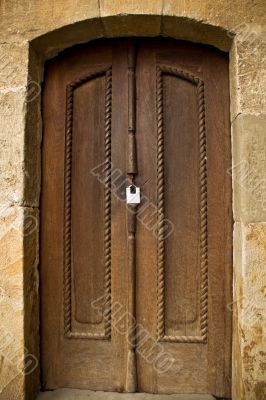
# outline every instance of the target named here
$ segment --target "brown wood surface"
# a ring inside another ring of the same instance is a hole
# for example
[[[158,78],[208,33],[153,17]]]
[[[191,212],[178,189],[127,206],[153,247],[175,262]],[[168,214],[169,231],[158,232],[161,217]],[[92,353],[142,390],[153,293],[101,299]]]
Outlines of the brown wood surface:
[[[160,107],[156,93],[156,66],[164,66],[191,74],[204,82],[205,92],[205,106],[207,178],[207,236],[208,282],[207,343],[188,343],[189,337],[200,335],[200,298],[201,294],[200,239],[200,185],[201,175],[199,165],[199,129],[196,92],[195,87],[187,81],[166,74],[163,79],[163,120],[164,214],[174,225],[174,231],[164,242],[163,272],[164,300],[164,324],[165,338],[154,351],[170,353],[175,361],[172,367],[164,373],[157,373],[156,362],[149,362],[140,354],[138,360],[139,391],[170,393],[209,393],[219,396],[230,397],[231,383],[230,361],[231,357],[231,315],[226,306],[231,300],[232,228],[230,177],[226,172],[230,165],[229,107],[228,82],[228,61],[226,55],[211,48],[168,40],[148,41],[141,40],[139,45],[137,79],[137,109],[138,183],[149,205],[144,212],[137,229],[137,318],[143,327],[156,337],[158,328],[156,308],[159,302],[157,285],[159,264],[158,245],[153,227],[155,211],[158,205],[158,111]]]
[[[104,213],[104,186],[90,171],[91,167],[95,167],[103,162],[104,157],[105,127],[104,104],[104,83],[102,78],[95,79],[79,88],[73,99],[72,165],[71,172],[72,182],[71,209],[72,213],[71,244],[72,256],[71,299],[72,304],[71,321],[71,330],[77,337],[67,337],[64,333],[64,225],[64,161],[66,125],[66,86],[88,74],[112,66],[112,126],[111,131],[112,163],[125,174],[126,154],[120,150],[126,147],[127,113],[127,61],[125,53],[125,46],[119,44],[113,48],[112,44],[101,43],[63,54],[48,65],[45,81],[43,109],[44,122],[43,161],[42,221],[41,248],[42,323],[42,358],[43,386],[48,389],[59,387],[73,387],[123,391],[125,382],[126,354],[126,339],[113,328],[111,339],[100,338],[103,333],[102,314],[102,303],[97,303],[100,308],[100,318],[91,307],[91,301],[104,293],[104,247],[103,238],[105,226]],[[113,303],[127,305],[127,273],[125,263],[127,255],[126,211],[121,201],[116,196],[112,196],[111,213],[111,291]],[[98,171],[101,179],[104,171],[103,165]],[[97,338],[89,337],[95,334]]]
[[[129,334],[127,330],[132,324],[132,304],[136,304],[136,331],[137,377],[135,384],[139,391],[158,393],[206,393],[230,398],[231,383],[231,315],[226,305],[231,302],[232,246],[231,184],[227,170],[230,166],[228,55],[210,47],[164,39],[136,39],[136,70],[127,52],[132,43],[128,39],[103,40],[66,51],[47,64],[43,100],[44,133],[43,138],[43,154],[41,255],[42,371],[44,389],[71,387],[125,392],[128,367]],[[132,245],[132,236],[128,230],[125,200],[126,175],[133,172],[143,198],[137,210],[137,227]],[[164,239],[160,236],[161,218],[168,219],[168,226],[174,230]],[[68,114],[73,109],[71,147],[68,137],[69,121]],[[66,200],[70,198],[70,225],[66,224]],[[132,157],[133,135],[136,139],[137,153]],[[72,108],[66,92],[73,89]],[[96,165],[103,165],[96,170],[101,179],[90,172]],[[112,175],[108,174],[108,160],[112,162]],[[91,303],[100,298],[97,310]],[[71,154],[71,169],[65,161]],[[112,299],[112,308],[108,308],[109,294]],[[71,193],[65,188],[71,181]],[[133,116],[137,127],[131,126]],[[163,356],[165,369],[161,374]],[[132,104],[136,89],[136,104]],[[66,269],[68,258],[71,269]],[[136,88],[130,84],[136,79]]]

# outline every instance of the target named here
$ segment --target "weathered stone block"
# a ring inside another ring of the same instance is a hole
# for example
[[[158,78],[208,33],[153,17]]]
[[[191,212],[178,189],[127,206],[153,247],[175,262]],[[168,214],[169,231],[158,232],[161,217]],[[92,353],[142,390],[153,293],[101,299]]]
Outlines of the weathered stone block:
[[[101,16],[107,16],[119,14],[122,15],[129,14],[160,15],[162,14],[163,2],[162,0],[145,1],[139,0],[134,1],[130,0],[120,0],[116,1],[110,0],[100,0],[100,12]]]
[[[251,26],[250,34],[248,35],[249,30],[242,38],[240,33],[239,38],[236,43],[237,49],[237,69],[238,85],[236,95],[238,102],[238,107],[235,113],[261,113],[266,112],[266,98],[265,94],[266,80],[266,46],[265,35],[261,34],[261,26]]]
[[[28,43],[23,43],[19,45],[13,44],[0,44],[0,90],[7,90],[10,88],[14,90],[17,87],[25,87],[27,83],[28,67]]]
[[[34,209],[0,206],[0,352],[1,362],[0,385],[0,398],[7,399],[21,399],[24,386],[25,378],[30,381],[35,381],[35,391],[36,389],[36,373],[38,378],[39,357],[38,342],[38,323],[38,302],[36,298],[38,291],[38,211]],[[28,333],[25,338],[24,334],[26,328]]]
[[[266,351],[265,347],[266,335],[266,271],[265,267],[266,263],[266,223],[258,223],[250,224],[236,223],[234,231],[234,258],[235,262],[234,275],[234,328],[233,361],[233,398],[239,400],[261,400],[265,398],[266,392],[265,369],[265,363]]]
[[[104,25],[104,29],[106,37],[132,36],[155,36],[160,35],[161,31],[161,16],[159,15],[152,16],[142,15],[131,15],[127,16],[123,15],[112,16],[108,17],[102,17],[102,21]]]
[[[0,185],[1,189],[0,194],[0,204],[21,204],[23,200],[23,183],[24,179],[23,164],[25,117],[25,90],[17,89],[19,90],[9,91],[6,93],[0,93],[0,124],[1,128],[0,135]]]
[[[3,390],[0,394],[0,398],[6,400],[19,400],[23,399],[24,393],[24,378],[22,374],[17,374],[17,370],[13,370],[13,379],[5,386]],[[8,373],[12,373],[10,368]]]
[[[21,229],[23,225],[23,210],[15,207],[0,207],[0,303],[0,350],[1,362],[0,385],[0,396],[7,388],[20,374],[18,367],[19,358],[23,357],[24,350],[23,315],[23,238],[21,233]]]
[[[87,20],[73,23],[66,26],[60,27],[58,29],[45,32],[45,34],[37,37],[32,40],[32,44],[43,56],[46,59],[56,56],[58,53],[68,47],[70,47],[76,44],[83,43],[105,36],[103,23],[100,18],[91,18],[91,20],[89,15]]]
[[[234,216],[235,220],[245,222],[266,221],[266,130],[266,116],[244,115],[239,115],[235,120],[233,124],[232,142],[233,148],[233,164],[228,173],[232,174],[233,182],[233,190]]]
[[[265,5],[263,1],[254,2],[253,0],[245,0],[245,2],[238,0],[234,1],[234,7],[232,7],[232,2],[229,0],[207,0],[200,2],[188,0],[179,1],[173,0],[168,0],[164,2],[163,13],[165,15],[181,15],[207,22],[208,23],[230,29],[239,24],[244,22],[249,23],[254,21],[263,23],[265,16]]]
[[[194,42],[199,42],[213,45],[222,50],[228,51],[230,48],[232,40],[228,35],[227,37],[225,30],[217,26],[213,26],[207,23],[199,23],[197,20],[183,16],[177,21],[176,19],[171,16],[165,15],[162,18],[162,24],[161,33],[163,36],[176,38],[177,39],[186,40]]]
[[[31,40],[35,38],[57,29],[63,26],[70,25],[78,21],[82,21],[87,19],[99,17],[99,4],[98,0],[75,0],[75,3],[71,0],[57,1],[58,0],[32,1],[33,0],[13,1],[5,0],[0,2],[0,14],[5,17],[0,19],[0,27],[1,37],[3,41],[15,43],[23,41]]]

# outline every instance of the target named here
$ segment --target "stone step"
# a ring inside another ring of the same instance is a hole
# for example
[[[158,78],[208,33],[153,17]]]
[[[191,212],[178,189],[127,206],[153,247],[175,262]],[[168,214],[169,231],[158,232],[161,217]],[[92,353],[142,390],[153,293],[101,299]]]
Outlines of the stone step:
[[[143,393],[135,393],[131,394],[125,393],[115,393],[98,391],[96,392],[87,390],[67,389],[58,389],[58,390],[42,392],[38,395],[36,400],[214,400],[214,397],[210,395],[177,394],[167,395],[159,394],[159,395]]]

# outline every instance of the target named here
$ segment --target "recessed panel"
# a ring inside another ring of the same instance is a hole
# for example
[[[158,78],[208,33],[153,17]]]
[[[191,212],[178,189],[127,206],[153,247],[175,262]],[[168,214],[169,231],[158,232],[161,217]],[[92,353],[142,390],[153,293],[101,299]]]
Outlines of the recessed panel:
[[[157,321],[158,339],[163,341],[192,343],[207,343],[208,307],[208,264],[207,223],[207,164],[205,120],[204,82],[197,77],[188,72],[164,65],[157,68],[157,117],[158,127],[157,150],[157,194],[158,216],[157,266],[158,280],[158,317]]]
[[[111,261],[110,257],[111,239],[111,206],[110,183],[111,149],[111,69],[105,69],[80,78],[67,86],[66,150],[65,155],[65,298],[65,329],[67,329],[67,335],[96,338],[110,337],[110,316],[109,306],[111,286],[110,281],[105,278],[110,275]],[[69,286],[68,274],[72,278]],[[95,174],[95,170],[102,173]]]
[[[77,321],[83,323],[100,324],[102,317],[93,306],[93,301],[104,295],[104,194],[104,185],[93,176],[91,171],[96,165],[104,162],[104,99],[105,77],[101,76],[88,82],[75,89],[73,98],[74,102],[73,113],[74,121],[73,125],[72,172],[72,247],[75,308],[75,316]]]
[[[164,143],[165,155],[164,159],[165,179],[165,217],[171,221],[174,227],[172,234],[165,241],[165,335],[199,335],[199,261],[198,257],[199,251],[199,205],[198,156],[199,152],[198,145],[197,87],[188,81],[175,76],[166,75],[163,77]]]

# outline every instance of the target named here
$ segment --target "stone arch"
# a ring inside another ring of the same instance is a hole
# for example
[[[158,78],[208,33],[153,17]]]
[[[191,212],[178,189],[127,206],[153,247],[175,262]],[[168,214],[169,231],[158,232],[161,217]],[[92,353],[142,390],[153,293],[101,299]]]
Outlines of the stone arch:
[[[214,25],[191,18],[179,16],[166,16],[162,19],[160,15],[128,14],[116,14],[118,15],[84,20],[60,27],[57,29],[47,32],[42,35],[32,39],[30,43],[45,59],[55,56],[58,52],[74,45],[88,42],[95,39],[103,37],[108,38],[114,37],[139,36],[165,36],[177,39],[212,45],[224,51],[229,51],[231,47],[234,34],[222,26]]]

